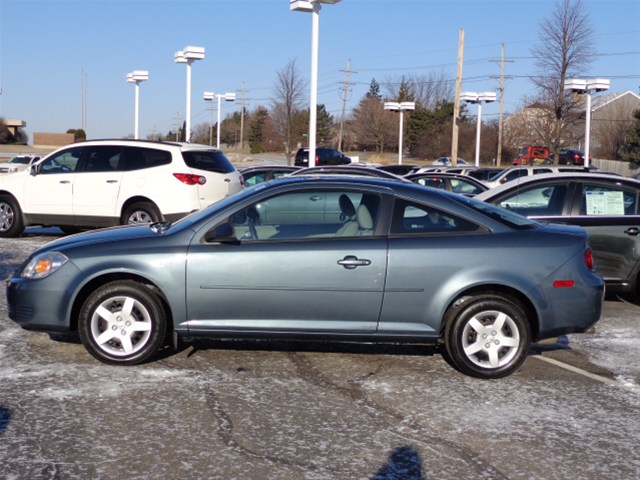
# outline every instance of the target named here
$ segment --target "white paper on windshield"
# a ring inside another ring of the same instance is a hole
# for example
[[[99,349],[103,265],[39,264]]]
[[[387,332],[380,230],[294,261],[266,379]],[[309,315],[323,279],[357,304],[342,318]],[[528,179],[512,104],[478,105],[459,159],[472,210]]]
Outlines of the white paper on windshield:
[[[622,191],[587,191],[586,194],[586,215],[624,215],[625,211],[624,206],[624,196]]]

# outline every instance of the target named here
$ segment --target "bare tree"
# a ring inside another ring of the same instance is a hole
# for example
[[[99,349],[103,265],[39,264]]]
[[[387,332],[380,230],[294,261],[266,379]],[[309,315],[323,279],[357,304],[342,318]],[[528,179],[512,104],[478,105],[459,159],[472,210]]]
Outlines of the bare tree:
[[[455,82],[448,78],[445,72],[431,73],[427,75],[414,75],[410,77],[410,81],[415,98],[416,103],[423,108],[429,110],[434,110],[443,102],[453,102],[454,98],[454,90]]]
[[[553,113],[555,120],[551,146],[555,150],[557,163],[557,153],[563,142],[563,130],[569,126],[567,120],[572,118],[571,113],[577,107],[572,95],[567,95],[564,90],[565,80],[582,72],[590,65],[593,54],[593,30],[589,24],[584,5],[582,0],[559,0],[550,16],[542,21],[539,25],[539,40],[531,52],[535,58],[535,64],[540,74],[532,79],[539,91],[541,99]]]
[[[288,163],[290,163],[294,152],[295,144],[300,137],[300,126],[295,124],[294,120],[300,116],[295,115],[301,110],[305,95],[304,93],[306,84],[300,76],[297,69],[295,59],[286,64],[281,70],[277,72],[277,79],[274,88],[274,95],[273,106],[271,114],[275,132],[284,144],[285,154]]]
[[[398,142],[397,131],[398,120],[393,112],[385,111],[382,100],[375,97],[364,97],[354,111],[353,119],[354,133],[360,148],[372,148],[379,153],[384,152],[385,147]]]

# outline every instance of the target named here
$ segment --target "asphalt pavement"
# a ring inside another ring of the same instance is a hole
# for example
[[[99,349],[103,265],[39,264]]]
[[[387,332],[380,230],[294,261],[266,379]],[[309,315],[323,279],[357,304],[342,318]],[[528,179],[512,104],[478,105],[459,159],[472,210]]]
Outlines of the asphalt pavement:
[[[134,367],[118,367],[101,364],[86,352],[75,336],[56,336],[24,331],[8,319],[4,295],[0,296],[0,478],[7,479],[395,479],[640,479],[640,306],[622,301],[606,301],[604,316],[591,334],[566,336],[534,347],[522,369],[504,380],[484,381],[464,376],[451,367],[437,349],[427,347],[243,341],[199,341],[176,352],[167,351],[157,361]],[[0,240],[0,278],[6,279],[31,251],[60,234],[54,229],[30,229],[24,238]]]

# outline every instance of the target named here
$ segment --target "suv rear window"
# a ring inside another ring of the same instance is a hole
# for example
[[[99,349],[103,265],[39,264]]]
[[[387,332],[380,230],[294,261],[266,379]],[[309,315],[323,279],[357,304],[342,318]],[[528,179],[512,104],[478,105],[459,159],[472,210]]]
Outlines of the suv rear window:
[[[235,169],[233,165],[227,157],[223,153],[215,151],[187,151],[182,153],[185,163],[190,168],[225,174],[233,172]]]

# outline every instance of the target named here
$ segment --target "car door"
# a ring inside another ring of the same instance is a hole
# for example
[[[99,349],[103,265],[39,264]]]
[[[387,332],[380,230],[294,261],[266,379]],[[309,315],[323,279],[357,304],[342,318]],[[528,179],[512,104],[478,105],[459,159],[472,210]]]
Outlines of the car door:
[[[78,217],[89,217],[114,218],[119,217],[118,206],[118,194],[120,189],[122,173],[119,165],[122,147],[113,145],[88,146],[85,150],[80,167],[75,179],[73,194],[73,214]]]
[[[69,217],[73,215],[73,191],[79,160],[85,147],[73,147],[59,152],[50,156],[38,165],[34,174],[29,177],[25,183],[24,202],[23,210],[26,214],[62,217]]]
[[[302,189],[263,199],[230,214],[225,224],[234,228],[234,241],[223,242],[196,240],[189,250],[187,265],[187,305],[190,331],[227,330],[272,331],[314,333],[342,332],[375,333],[379,316],[386,272],[387,241],[385,236],[375,234],[380,195],[350,190],[339,192],[315,187]],[[350,231],[349,236],[339,236],[338,232],[345,222],[358,222],[352,218],[341,218],[338,193],[347,195],[356,203],[360,212],[367,211],[369,224]],[[323,202],[324,215],[315,214],[307,218],[296,216],[295,212],[305,208],[299,204],[305,199],[322,197],[333,201]],[[270,212],[270,217],[261,217],[259,212]],[[274,208],[283,209],[277,216]],[[275,223],[284,218],[288,223]]]
[[[620,182],[608,182],[596,180],[585,180],[578,184],[572,212],[572,223],[582,226],[587,230],[598,273],[610,284],[630,284],[637,273],[640,260],[640,217],[638,209],[638,198],[639,192],[637,188]]]

